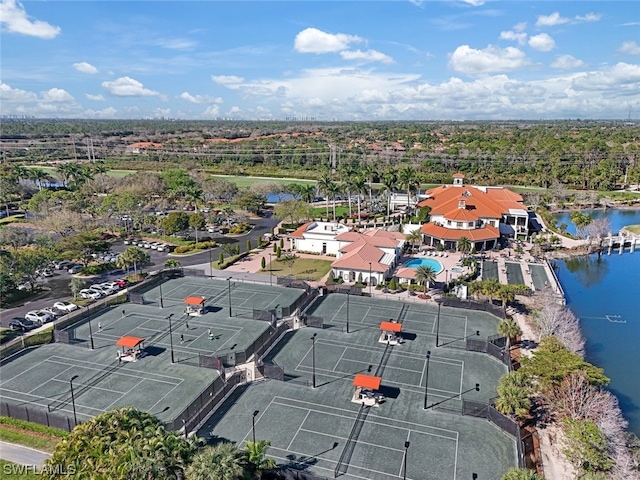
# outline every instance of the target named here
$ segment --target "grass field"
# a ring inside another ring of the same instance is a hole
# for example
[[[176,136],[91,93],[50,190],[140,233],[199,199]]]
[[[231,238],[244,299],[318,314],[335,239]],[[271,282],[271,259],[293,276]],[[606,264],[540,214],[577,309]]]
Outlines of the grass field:
[[[633,234],[640,234],[640,225],[628,225],[630,226],[626,226],[625,229],[626,230]]]
[[[109,170],[105,173],[109,176],[116,178],[121,178],[131,174],[135,174],[138,172],[135,170]],[[27,168],[38,168],[43,170],[47,172],[52,176],[57,178],[57,170],[55,167],[38,165],[28,165]]]
[[[271,264],[267,263],[266,269],[260,273],[268,274],[271,267],[271,274],[278,276],[282,276],[293,275],[295,278],[312,280],[316,281],[321,279],[328,273],[331,268],[331,261],[327,260],[308,258],[297,258],[290,267],[288,263],[281,261],[274,260]]]
[[[313,218],[326,216],[327,212],[326,206],[321,207],[316,207],[311,210],[311,215]],[[349,210],[348,206],[336,206],[335,212],[337,217],[342,217],[345,213],[348,214]],[[329,208],[329,214],[333,216],[333,207],[330,201]],[[357,215],[357,206],[355,211]],[[352,213],[354,210],[352,207]]]
[[[212,177],[231,182],[236,184],[240,188],[252,186],[261,183],[271,183],[279,185],[286,185],[294,183],[315,184],[316,182],[312,180],[289,178],[263,177],[241,176],[212,175]]]

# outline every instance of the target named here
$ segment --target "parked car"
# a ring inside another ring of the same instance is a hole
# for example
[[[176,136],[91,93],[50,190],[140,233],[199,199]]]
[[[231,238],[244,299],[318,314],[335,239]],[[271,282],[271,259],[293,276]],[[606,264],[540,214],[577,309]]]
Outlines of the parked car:
[[[44,268],[42,269],[36,270],[36,272],[35,272],[38,276],[47,277],[52,277],[54,274],[53,270],[52,270],[49,268]]]
[[[53,308],[65,312],[71,312],[79,308],[77,305],[73,303],[65,301],[58,301],[53,304]]]
[[[40,312],[49,314],[50,315],[54,318],[61,316],[67,312],[62,312],[59,310],[55,309],[51,307],[47,307],[40,309]]]
[[[75,262],[68,261],[64,260],[66,261],[60,261],[55,263],[54,265],[56,269],[61,270],[67,270],[73,266]]]
[[[109,288],[114,292],[117,292],[121,287],[117,282],[113,281],[109,282],[105,282],[102,284],[100,284]]]
[[[79,293],[82,298],[96,300],[103,297],[104,295],[103,293],[94,289],[81,289]]]
[[[111,294],[116,292],[117,290],[113,288],[106,284],[94,284],[89,287],[89,288],[101,292],[105,296],[111,295]]]
[[[164,252],[168,250],[168,246],[164,244],[161,244],[157,246],[156,250],[159,252]]]
[[[84,267],[83,265],[77,264],[72,265],[67,271],[71,274],[75,274],[81,271]]]
[[[10,330],[17,330],[26,331],[34,329],[39,326],[34,322],[25,318],[15,317],[8,321]]]
[[[117,279],[113,282],[115,283],[121,288],[125,288],[128,284],[127,280],[123,279]]]
[[[25,319],[32,321],[40,325],[49,322],[54,321],[55,317],[45,312],[37,310],[33,310],[35,311],[30,311],[25,314]]]

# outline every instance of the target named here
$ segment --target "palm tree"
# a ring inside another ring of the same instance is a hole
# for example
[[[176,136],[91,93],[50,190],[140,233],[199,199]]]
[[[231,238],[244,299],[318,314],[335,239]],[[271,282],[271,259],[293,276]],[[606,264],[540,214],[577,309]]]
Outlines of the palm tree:
[[[365,187],[366,185],[364,179],[358,175],[352,177],[349,183],[352,192],[357,195],[358,215],[358,223],[361,219],[361,196],[365,191]]]
[[[267,450],[271,443],[263,439],[256,442],[248,441],[245,444],[245,449],[244,453],[249,473],[255,479],[260,480],[264,471],[276,467],[276,462],[272,459],[266,457]]]
[[[164,267],[170,269],[175,269],[180,268],[181,265],[179,261],[175,259],[169,259],[165,262]]]
[[[395,169],[388,169],[384,174],[382,178],[382,182],[387,192],[387,216],[390,216],[390,211],[391,195],[393,191],[397,185],[397,175]]]
[[[533,470],[528,469],[524,468],[510,468],[501,478],[500,480],[544,480],[544,478],[540,476]]]
[[[347,195],[348,199],[349,213],[349,217],[353,216],[352,215],[352,201],[351,197],[352,189],[351,181],[355,173],[355,171],[352,165],[344,163],[339,166],[339,176],[341,181],[341,185],[343,190]]]
[[[374,179],[378,173],[375,165],[371,163],[366,163],[361,166],[361,175],[366,181],[368,185],[368,189],[369,201],[371,204],[372,200],[372,184]]]
[[[515,300],[515,293],[513,285],[501,285],[497,292],[497,296],[502,302],[503,311],[506,312],[506,308],[507,304]]]
[[[327,190],[327,195],[330,195],[332,199],[333,207],[333,220],[337,222],[336,213],[336,197],[337,195],[340,191],[340,186],[337,184],[332,182],[329,186],[329,190]]]
[[[434,269],[427,265],[422,265],[416,269],[415,278],[417,282],[424,285],[424,292],[425,294],[428,287],[430,283],[435,281],[436,277],[436,273]]]
[[[334,188],[334,183],[331,176],[328,172],[324,172],[321,176],[317,183],[317,187],[319,192],[325,196],[326,204],[326,216],[329,217],[329,197]]]
[[[49,175],[44,169],[40,168],[30,168],[28,172],[29,179],[33,181],[40,191],[42,188],[42,184],[44,181],[49,179]]]
[[[132,246],[134,247],[129,247],[120,255],[116,261],[117,266],[120,268],[125,268],[128,270],[132,264],[134,268],[134,272],[137,276],[137,268],[138,264],[143,264],[149,262],[150,258],[148,253],[136,246]]]
[[[411,193],[415,191],[418,185],[416,178],[416,174],[415,170],[411,167],[406,167],[399,171],[398,178],[398,183],[400,187],[406,189],[407,195],[407,207],[410,208],[411,206]]]
[[[422,235],[421,234],[420,229],[416,229],[405,235],[406,241],[410,242],[411,246],[411,250],[413,251],[416,243],[420,243],[422,239]]]
[[[457,250],[463,253],[463,256],[467,256],[465,255],[470,252],[472,248],[472,243],[467,236],[463,236],[458,239],[456,246]]]
[[[495,401],[495,408],[502,413],[520,419],[524,418],[530,414],[531,402],[530,398],[531,392],[530,381],[521,371],[513,371],[500,377],[497,389],[498,397]]]
[[[308,203],[312,203],[316,196],[316,185],[308,183],[306,184],[292,184],[290,187],[294,194],[299,195],[301,200]]]
[[[512,319],[502,319],[498,325],[497,330],[499,334],[504,336],[507,338],[506,349],[510,351],[511,340],[522,334],[522,331],[518,324],[516,320]]]
[[[227,442],[205,447],[194,456],[191,463],[186,471],[186,480],[237,480],[243,477],[244,471],[244,457],[243,452],[239,451],[233,444]]]

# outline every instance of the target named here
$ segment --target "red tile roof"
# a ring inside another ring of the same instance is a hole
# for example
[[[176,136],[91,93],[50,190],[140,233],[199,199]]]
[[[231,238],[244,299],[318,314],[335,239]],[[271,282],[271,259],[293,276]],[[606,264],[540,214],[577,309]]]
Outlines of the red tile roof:
[[[500,238],[500,234],[498,229],[489,225],[485,225],[484,227],[470,230],[454,229],[447,228],[431,223],[427,223],[422,226],[420,230],[423,234],[429,235],[436,238],[453,241],[465,237],[472,241],[482,241]]]
[[[360,270],[365,271],[369,269],[369,263],[371,263],[371,271],[380,272],[384,273],[390,267],[379,262],[385,256],[384,252],[375,246],[361,241],[342,248],[348,248],[348,251],[344,253],[341,257],[332,263],[332,267],[336,268]]]
[[[307,222],[301,226],[296,229],[296,230],[287,236],[291,237],[298,238],[303,238],[303,234],[307,229],[310,226],[315,222]]]

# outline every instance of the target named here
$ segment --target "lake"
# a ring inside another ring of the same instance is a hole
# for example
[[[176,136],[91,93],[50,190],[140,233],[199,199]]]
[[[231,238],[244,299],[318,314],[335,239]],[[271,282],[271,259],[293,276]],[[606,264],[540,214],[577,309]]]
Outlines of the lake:
[[[629,430],[640,436],[640,334],[640,248],[631,254],[628,249],[621,256],[616,252],[609,255],[605,252],[599,259],[597,255],[584,256],[557,261],[557,274],[567,297],[567,304],[580,319],[582,331],[586,339],[586,360],[604,369],[607,376],[612,379],[609,388],[618,398],[625,417],[629,422]],[[592,214],[592,218],[606,216],[610,220],[613,232],[617,233],[625,225],[640,224],[640,210],[585,211]],[[569,232],[576,231],[569,219],[569,212],[555,215],[559,223],[567,223]]]

